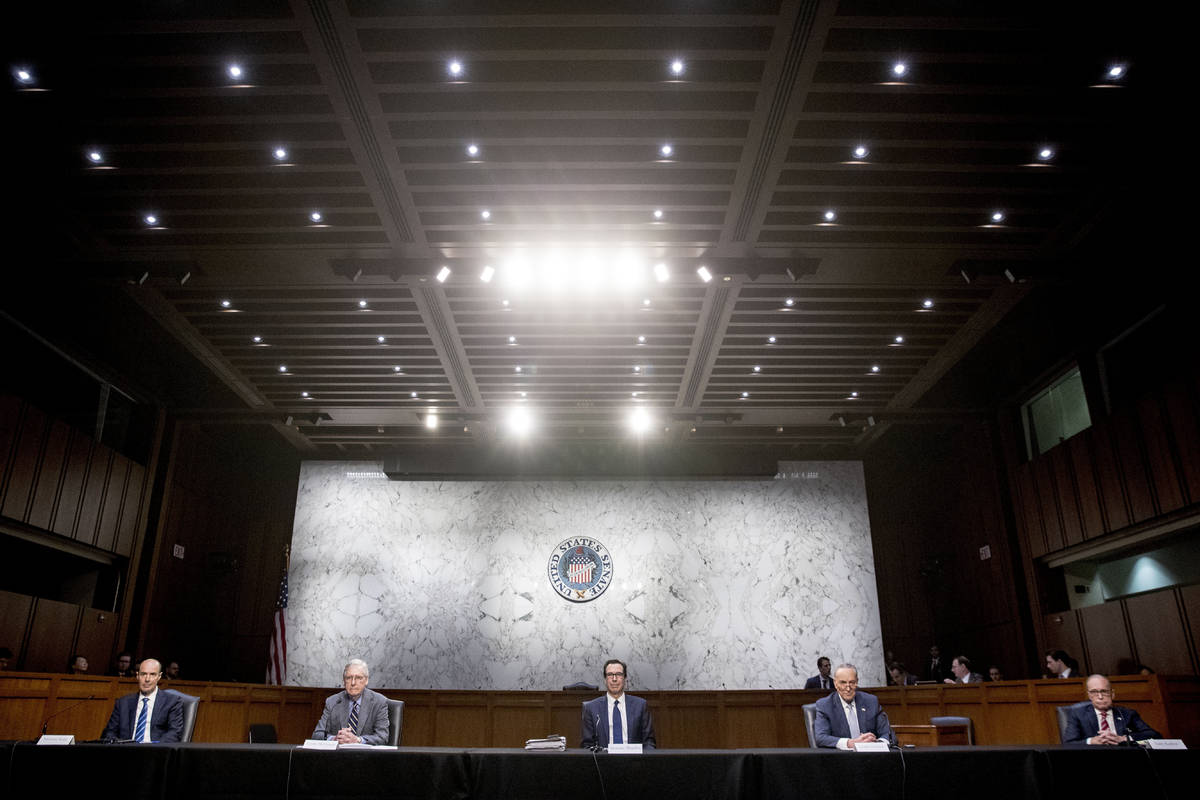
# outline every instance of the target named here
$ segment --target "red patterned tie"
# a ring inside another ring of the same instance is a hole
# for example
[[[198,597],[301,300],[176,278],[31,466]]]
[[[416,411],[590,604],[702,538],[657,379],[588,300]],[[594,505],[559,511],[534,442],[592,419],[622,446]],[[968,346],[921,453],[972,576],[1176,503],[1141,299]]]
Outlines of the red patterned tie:
[[[1107,712],[1103,712],[1101,716],[1101,725],[1100,729],[1101,733],[1110,731],[1110,728],[1107,717]]]

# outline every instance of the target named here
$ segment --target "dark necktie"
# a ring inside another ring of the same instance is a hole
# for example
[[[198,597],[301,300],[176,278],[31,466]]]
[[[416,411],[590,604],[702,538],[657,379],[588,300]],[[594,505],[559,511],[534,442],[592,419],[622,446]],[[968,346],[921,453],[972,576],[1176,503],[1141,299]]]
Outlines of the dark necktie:
[[[352,733],[357,733],[357,727],[359,720],[358,709],[359,711],[359,701],[353,701],[348,723],[348,727]]]
[[[142,705],[137,719],[134,740],[141,743],[144,740],[147,728],[148,718],[148,697],[142,697]]]
[[[623,736],[623,731],[622,718],[619,706],[619,701],[614,700],[613,714],[612,717],[613,724],[612,737],[612,742],[616,744],[620,744],[624,743]]]

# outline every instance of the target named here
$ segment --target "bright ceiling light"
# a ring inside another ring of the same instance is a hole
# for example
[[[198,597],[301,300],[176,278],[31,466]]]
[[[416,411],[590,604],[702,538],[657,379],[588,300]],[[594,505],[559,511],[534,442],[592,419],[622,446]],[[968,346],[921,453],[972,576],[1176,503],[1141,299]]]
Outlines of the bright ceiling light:
[[[860,144],[854,148],[853,153],[854,157],[860,160],[866,158],[869,153],[868,148],[864,145]]]
[[[223,299],[219,302],[222,308],[230,308],[232,304],[230,300],[227,299]]]
[[[871,373],[879,373],[880,371],[880,366],[878,365],[872,365],[870,369]]]
[[[451,274],[451,270],[446,266],[442,266],[436,275],[436,280],[440,283],[444,283]]]
[[[767,344],[775,344],[777,340],[776,336],[772,335],[767,338]]]
[[[823,217],[826,222],[833,222],[836,220],[837,216],[836,212],[831,209],[825,211]]]
[[[288,367],[285,365],[280,364],[277,370],[281,373],[285,373],[288,371]]]
[[[104,161],[104,155],[98,150],[91,150],[87,152],[87,157],[88,161],[94,164],[102,164]]]
[[[1114,80],[1119,79],[1125,76],[1127,69],[1127,65],[1118,63],[1110,66],[1107,71],[1106,74],[1108,78]]]
[[[661,283],[666,282],[669,278],[669,273],[668,269],[664,263],[659,263],[654,266],[653,271],[656,280]]]
[[[159,226],[159,218],[154,214],[146,214],[143,219],[146,225],[151,226]]]
[[[904,62],[895,62],[891,69],[893,75],[897,77],[902,77],[908,72],[908,65]]]
[[[491,216],[491,212],[487,209],[482,209],[480,215],[482,220],[486,221],[490,220]]]
[[[403,368],[399,365],[395,365],[393,368],[393,372],[396,374],[402,374],[403,372]]]
[[[1053,160],[1055,153],[1052,147],[1046,146],[1039,149],[1037,154],[1037,158],[1039,161],[1046,162]]]
[[[641,435],[650,431],[654,423],[653,419],[646,409],[640,408],[635,408],[629,413],[628,422],[631,431],[636,435]]]
[[[701,280],[706,283],[711,281],[713,276],[706,266],[701,265],[697,270],[697,273]]]
[[[261,336],[256,335],[252,337],[252,342],[256,344],[261,344],[263,340]]]
[[[662,157],[666,158],[671,156],[674,152],[672,144],[663,144],[660,148],[659,152]]]
[[[18,82],[24,85],[32,85],[35,81],[32,71],[28,68],[23,67],[15,69],[14,76]]]
[[[509,431],[514,434],[520,436],[528,435],[533,430],[533,418],[527,407],[514,407],[507,412],[506,419],[506,424]]]
[[[307,391],[303,391],[299,394],[302,398],[309,399],[311,394]]]
[[[287,159],[288,153],[286,149],[282,147],[276,147],[272,152],[274,159],[278,161],[283,161]]]
[[[646,337],[643,335],[638,335],[637,338],[637,343],[640,345],[644,345],[646,341]]]
[[[487,283],[491,281],[495,274],[495,269],[489,265],[485,265],[480,274],[480,281]]]
[[[653,212],[653,216],[655,220],[661,220],[664,215],[663,209],[655,209]]]
[[[431,412],[425,416],[425,427],[428,429],[437,429],[439,423],[438,414]]]
[[[315,210],[309,213],[309,217],[310,221],[314,223],[320,223],[323,219],[323,214],[319,210]]]
[[[922,303],[922,307],[925,309],[932,309],[934,306],[934,301],[929,298],[925,298]]]
[[[904,343],[904,338],[901,334],[894,337],[894,344],[900,345]]]
[[[1002,223],[1005,219],[1005,213],[1000,210],[992,211],[991,218],[992,223],[997,224]]]
[[[449,62],[448,61],[447,68],[448,73],[453,77],[460,77],[464,72],[464,67],[461,61],[456,59]]]
[[[386,337],[382,335],[380,335],[376,337],[376,339],[379,344],[385,344],[386,342]]]
[[[227,70],[228,74],[231,78],[238,79],[243,78],[244,72],[240,65],[236,64],[228,64]]]
[[[508,338],[508,344],[510,345],[514,345],[514,347],[517,343],[517,339],[515,335],[510,335]]]
[[[469,156],[474,157],[478,156],[480,152],[480,148],[476,144],[472,143],[467,146],[466,151]]]
[[[358,302],[358,306],[360,309],[364,309],[368,308],[368,301],[365,299],[360,299]]]
[[[761,373],[761,366],[759,365],[754,365],[752,369],[753,373]]]
[[[787,307],[793,307],[795,302],[793,298],[789,297],[785,299],[784,304]]]
[[[686,66],[684,60],[676,58],[670,64],[670,71],[673,76],[680,76],[685,72]]]

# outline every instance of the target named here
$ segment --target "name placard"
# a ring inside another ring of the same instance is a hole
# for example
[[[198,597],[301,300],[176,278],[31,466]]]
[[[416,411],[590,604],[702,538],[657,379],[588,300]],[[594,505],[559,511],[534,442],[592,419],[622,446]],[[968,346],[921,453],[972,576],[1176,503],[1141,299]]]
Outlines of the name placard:
[[[65,745],[71,745],[75,744],[75,736],[72,734],[59,734],[57,735],[43,734],[36,743],[38,745],[54,745],[58,746]]]
[[[306,739],[301,747],[304,749],[323,750],[337,750],[338,744],[336,740],[326,740]]]
[[[889,752],[889,743],[881,741],[875,741],[873,742],[860,742],[855,745],[855,752]]]
[[[643,751],[643,745],[640,743],[629,743],[615,744],[608,744],[608,752],[614,754],[641,754]]]
[[[1145,745],[1151,749],[1176,750],[1187,750],[1186,744],[1180,739],[1150,739],[1145,741]]]

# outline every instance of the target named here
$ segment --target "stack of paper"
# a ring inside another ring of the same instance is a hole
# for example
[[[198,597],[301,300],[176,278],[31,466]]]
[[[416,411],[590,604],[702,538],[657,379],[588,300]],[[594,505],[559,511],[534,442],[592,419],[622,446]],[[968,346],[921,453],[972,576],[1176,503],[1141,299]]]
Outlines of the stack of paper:
[[[566,748],[566,742],[565,737],[558,735],[551,735],[544,738],[527,740],[525,746],[525,750],[564,751]]]

